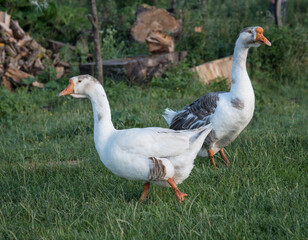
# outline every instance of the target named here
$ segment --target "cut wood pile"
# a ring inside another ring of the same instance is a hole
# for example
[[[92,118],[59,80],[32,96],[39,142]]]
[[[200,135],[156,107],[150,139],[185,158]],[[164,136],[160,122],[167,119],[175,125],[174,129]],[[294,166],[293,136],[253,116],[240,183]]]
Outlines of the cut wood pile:
[[[18,21],[13,20],[10,15],[5,12],[0,12],[0,82],[2,79],[2,83],[8,90],[12,91],[16,88],[22,85],[22,79],[26,79],[43,73],[45,68],[44,63],[48,59],[52,61],[52,66],[56,67],[57,77],[61,77],[66,69],[70,67],[69,64],[60,61],[58,54],[54,54],[50,51],[48,51],[39,44],[20,27]],[[32,83],[33,86],[42,88],[45,85],[37,81]]]

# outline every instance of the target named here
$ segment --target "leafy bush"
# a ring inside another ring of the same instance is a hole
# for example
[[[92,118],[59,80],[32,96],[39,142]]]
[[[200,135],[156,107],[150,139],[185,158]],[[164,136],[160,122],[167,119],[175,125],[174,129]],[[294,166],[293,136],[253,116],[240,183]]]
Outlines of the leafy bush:
[[[12,0],[8,1],[4,0],[0,0],[1,10],[6,11],[11,15],[13,19],[18,20],[21,27],[38,41],[42,43],[46,43],[45,39],[53,39],[65,42],[73,42],[79,32],[90,26],[89,22],[86,18],[87,9],[79,7],[72,7],[68,4],[66,5],[61,2],[61,7],[55,0],[44,0],[28,1]]]
[[[170,67],[168,71],[167,71],[161,76],[156,77],[152,79],[151,86],[154,87],[159,87],[164,89],[168,91],[171,91],[180,93],[184,91],[187,87],[190,82],[196,78],[196,77],[195,73],[190,70],[188,64],[185,62],[181,62],[176,66]]]
[[[307,35],[302,28],[296,28],[294,29],[287,27],[280,28],[272,27],[265,30],[265,36],[271,41],[272,45],[271,47],[260,47],[257,49],[252,49],[251,54],[248,59],[249,64],[252,66],[253,72],[253,76],[272,85],[276,83],[293,83],[300,79],[299,75],[307,74],[307,48],[306,41]]]
[[[102,42],[101,51],[102,55],[105,60],[118,58],[123,57],[124,43],[123,41],[119,42],[118,43],[116,36],[117,32],[118,31],[112,28],[107,28],[101,32],[102,36]]]

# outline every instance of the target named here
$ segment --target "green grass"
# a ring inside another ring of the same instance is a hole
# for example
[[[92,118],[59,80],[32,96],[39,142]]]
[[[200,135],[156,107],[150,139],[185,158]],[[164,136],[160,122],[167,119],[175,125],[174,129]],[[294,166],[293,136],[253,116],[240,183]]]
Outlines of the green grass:
[[[1,88],[0,157],[0,239],[198,239],[308,239],[308,211],[307,207],[308,187],[307,175],[308,165],[308,139],[307,130],[308,106],[307,84],[305,78],[292,86],[282,86],[269,89],[265,85],[255,84],[257,90],[263,94],[262,101],[257,98],[257,111],[253,120],[241,134],[226,150],[227,155],[232,163],[230,167],[224,167],[218,154],[215,159],[219,167],[216,171],[211,168],[209,160],[200,157],[196,159],[194,168],[190,176],[178,189],[189,195],[181,205],[177,202],[171,189],[166,189],[151,185],[148,199],[142,205],[138,202],[142,189],[142,182],[134,182],[119,178],[107,170],[99,159],[93,143],[93,130],[92,109],[89,101],[67,97],[56,97],[61,89],[44,91],[36,90],[29,92],[22,90],[15,94],[10,94]],[[205,93],[215,90],[227,90],[226,86],[217,83],[212,86],[190,85],[181,92],[171,91],[157,87],[140,88],[127,86],[123,84],[108,83],[106,89],[112,109],[114,124],[119,128],[158,126],[168,127],[161,116],[165,107],[179,109]]]

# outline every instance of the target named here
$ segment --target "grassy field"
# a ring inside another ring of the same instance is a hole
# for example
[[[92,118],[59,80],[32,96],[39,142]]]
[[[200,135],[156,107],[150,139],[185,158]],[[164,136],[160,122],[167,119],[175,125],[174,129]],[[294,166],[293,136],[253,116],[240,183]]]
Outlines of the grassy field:
[[[179,187],[181,191],[188,194],[185,202],[179,205],[171,189],[165,189],[154,186],[150,187],[149,198],[142,204],[138,202],[142,189],[142,183],[127,181],[112,174],[101,163],[93,143],[92,109],[89,101],[57,96],[61,89],[45,91],[36,90],[29,92],[22,90],[13,95],[1,90],[1,106],[11,110],[1,119],[0,138],[0,239],[197,239],[308,239],[308,211],[307,207],[308,187],[307,173],[308,167],[308,140],[307,129],[308,107],[307,83],[304,79],[293,86],[287,85],[269,89],[265,85],[254,83],[256,89],[262,89],[263,103],[258,106],[254,119],[242,134],[225,150],[233,165],[225,168],[217,155],[218,171],[212,168],[208,159],[197,158],[191,176]],[[110,101],[114,123],[119,128],[157,126],[168,127],[161,116],[165,107],[178,109],[205,93],[215,90],[226,90],[227,86],[220,84],[205,86],[195,83],[191,84],[181,92],[169,92],[157,87],[140,88],[127,86],[121,83],[110,83],[105,86]]]
[[[142,205],[138,202],[142,189],[142,182],[127,181],[114,175],[102,164],[94,147],[92,106],[88,100],[57,96],[67,84],[69,79],[51,80],[43,90],[22,88],[11,94],[0,85],[0,239],[185,239],[308,239],[308,77],[307,64],[308,14],[306,0],[288,1],[288,19],[286,27],[276,28],[268,11],[269,1],[258,0],[222,1],[187,1],[179,0],[176,5],[183,10],[183,31],[176,41],[176,51],[189,50],[189,55],[185,63],[177,68],[169,70],[161,77],[154,79],[151,84],[138,87],[114,82],[110,79],[105,79],[105,87],[111,106],[113,122],[116,128],[148,127],[153,126],[168,127],[162,116],[164,108],[180,109],[208,92],[229,90],[224,81],[205,86],[195,81],[187,69],[198,64],[232,54],[236,37],[243,27],[260,25],[264,28],[264,35],[272,42],[272,47],[262,47],[250,51],[248,58],[249,73],[255,90],[256,106],[254,118],[248,126],[225,151],[232,164],[229,168],[223,165],[219,155],[215,156],[218,169],[213,169],[208,159],[197,157],[191,176],[178,186],[180,190],[188,195],[184,203],[179,204],[171,190],[152,185],[147,199]],[[89,1],[48,1],[51,7],[41,12],[28,1],[11,0],[3,1],[0,5],[19,21],[22,27],[45,47],[49,38],[75,44],[80,33],[91,27],[86,15],[90,12]],[[145,46],[131,42],[128,33],[135,19],[135,11],[142,1],[136,0],[125,1],[103,0],[98,3],[99,13],[105,13],[105,20],[101,23],[103,43],[102,52],[105,59],[148,53]],[[78,52],[71,56],[65,51],[60,53],[62,60],[74,63],[85,61],[87,53]],[[166,8],[170,7],[170,0],[147,0],[146,3]],[[37,80],[48,82],[53,74],[47,72]],[[205,31],[196,34],[191,26],[202,26]],[[90,52],[94,44],[88,43]]]

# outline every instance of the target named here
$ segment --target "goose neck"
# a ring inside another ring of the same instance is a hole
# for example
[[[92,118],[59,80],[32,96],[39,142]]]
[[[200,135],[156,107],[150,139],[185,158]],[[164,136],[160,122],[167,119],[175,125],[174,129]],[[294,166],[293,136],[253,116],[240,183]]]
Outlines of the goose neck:
[[[253,90],[250,79],[247,72],[246,65],[247,57],[249,49],[249,48],[242,45],[241,42],[237,42],[234,50],[232,67],[231,82],[231,88],[230,92],[234,95],[238,95],[239,96],[244,94],[245,93],[251,95],[253,94]]]
[[[91,92],[89,96],[92,104],[94,121],[94,135],[95,141],[98,137],[101,138],[108,138],[109,135],[115,130],[113,124],[111,120],[111,112],[108,100],[105,92],[103,88],[100,84],[97,84],[97,85]]]
[[[232,72],[235,71],[239,71],[246,72],[246,64],[248,52],[249,48],[245,47],[241,44],[239,44],[237,43],[234,50],[233,59]]]

